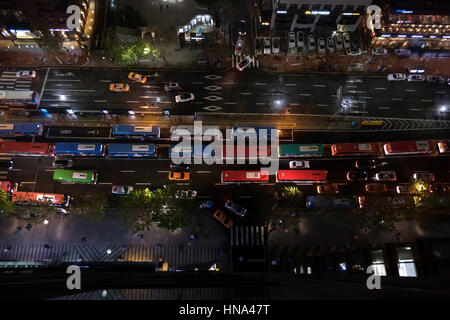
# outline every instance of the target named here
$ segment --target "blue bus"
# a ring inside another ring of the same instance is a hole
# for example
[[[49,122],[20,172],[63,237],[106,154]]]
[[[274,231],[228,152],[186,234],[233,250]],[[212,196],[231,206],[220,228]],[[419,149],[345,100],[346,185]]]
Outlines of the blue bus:
[[[42,136],[44,129],[44,125],[39,123],[31,122],[18,122],[14,123],[0,123],[0,136]]]
[[[103,144],[99,143],[69,143],[63,142],[65,143],[55,143],[55,155],[74,156],[90,156],[101,157],[105,156],[105,148]]]
[[[248,130],[250,129],[254,129],[256,133],[256,137],[259,139],[260,136],[264,136],[267,138],[267,142],[271,140],[271,130],[275,130],[277,135],[278,135],[278,131],[276,128],[272,127],[262,127],[256,126],[252,127],[234,126],[232,128],[232,135],[234,138],[238,138],[239,136],[246,135],[248,139],[248,135],[251,135],[252,130]]]
[[[156,157],[157,155],[157,147],[153,144],[128,144],[112,143],[108,145],[108,153],[110,157]]]
[[[339,209],[352,208],[358,206],[352,199],[339,197],[341,198],[327,196],[307,196],[306,199],[306,207],[312,209],[328,208],[329,209]]]
[[[183,154],[183,152],[192,158],[202,158],[204,152],[207,145],[202,145],[201,153],[200,150],[195,150],[193,146],[183,148],[177,145],[170,145],[169,148],[169,157],[172,157],[172,153],[176,153],[180,158]],[[214,149],[211,153],[206,155],[207,156],[211,155],[209,156],[215,157],[215,153]]]
[[[145,126],[123,125],[115,125],[113,128],[113,133],[114,137],[121,138],[128,138],[132,137],[145,138],[147,137],[152,138],[160,138],[160,128],[157,126]]]

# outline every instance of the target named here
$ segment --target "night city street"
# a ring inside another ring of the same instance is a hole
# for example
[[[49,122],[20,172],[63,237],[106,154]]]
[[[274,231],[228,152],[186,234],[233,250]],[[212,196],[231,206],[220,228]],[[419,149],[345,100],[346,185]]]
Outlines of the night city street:
[[[367,0],[160,0],[154,1],[112,0],[0,1],[0,259],[0,300],[157,300],[149,306],[165,313],[167,319],[248,317],[281,319],[281,310],[294,311],[305,306],[303,300],[425,300],[450,299],[450,5],[439,1]]]

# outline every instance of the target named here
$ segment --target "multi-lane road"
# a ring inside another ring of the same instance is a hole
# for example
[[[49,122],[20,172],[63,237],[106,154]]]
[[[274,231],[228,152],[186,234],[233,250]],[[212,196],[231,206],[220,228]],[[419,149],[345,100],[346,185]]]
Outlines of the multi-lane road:
[[[170,109],[172,114],[192,114],[201,112],[218,113],[278,113],[326,115],[347,114],[385,118],[422,119],[433,119],[448,120],[448,110],[450,99],[450,91],[447,85],[424,82],[387,81],[385,75],[335,75],[301,74],[290,75],[266,73],[259,69],[251,69],[242,71],[214,72],[160,71],[156,76],[154,70],[130,69],[50,69],[47,76],[47,69],[40,70],[32,86],[43,93],[40,107],[53,112],[65,112],[69,108],[77,112],[89,112],[98,113],[102,110],[127,113],[128,109],[137,112],[161,114],[164,109]],[[173,94],[164,91],[164,82],[179,82],[183,91],[195,93],[195,101],[176,105]],[[129,83],[131,88],[127,93],[109,92],[109,84],[117,82]],[[127,77],[130,71],[135,71],[148,76],[147,82],[142,84],[130,81]],[[352,112],[343,109],[339,102],[342,94],[342,99],[352,99]]]

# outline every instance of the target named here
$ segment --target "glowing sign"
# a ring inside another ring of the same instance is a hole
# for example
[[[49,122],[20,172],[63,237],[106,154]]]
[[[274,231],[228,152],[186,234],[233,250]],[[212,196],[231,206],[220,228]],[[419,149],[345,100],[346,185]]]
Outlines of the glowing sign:
[[[396,11],[397,13],[408,14],[412,14],[413,12],[413,10],[409,10],[397,9]]]
[[[17,39],[33,39],[38,38],[32,34],[30,30],[18,30],[10,29],[10,32],[15,35]]]
[[[343,13],[342,14],[342,15],[347,16],[358,16],[361,14],[358,12],[345,12]]]
[[[329,15],[330,13],[330,11],[326,11],[314,10],[312,11],[309,10],[305,11],[305,14],[310,15]]]
[[[288,12],[285,10],[277,10],[277,14],[285,14]]]

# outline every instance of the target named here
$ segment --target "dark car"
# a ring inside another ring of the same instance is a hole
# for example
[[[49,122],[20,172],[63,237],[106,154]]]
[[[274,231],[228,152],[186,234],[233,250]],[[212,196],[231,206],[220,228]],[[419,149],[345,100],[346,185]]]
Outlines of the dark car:
[[[55,159],[53,162],[53,167],[60,168],[69,168],[73,166],[73,160],[71,159]]]
[[[5,170],[10,170],[12,169],[14,164],[12,160],[0,160],[0,171]]]
[[[234,213],[238,215],[244,217],[247,212],[247,210],[240,205],[230,200],[229,200],[225,203],[225,207]]]
[[[431,186],[430,184],[429,190],[431,193],[438,194],[445,194],[450,193],[450,188],[448,184],[432,184]]]
[[[247,21],[243,19],[240,19],[238,23],[238,34],[241,36],[245,36],[247,33]]]
[[[363,159],[359,160],[356,160],[355,163],[355,167],[361,169],[374,169],[377,167],[377,163],[376,160],[370,159]]]
[[[367,181],[368,177],[366,172],[360,171],[348,171],[346,175],[347,180],[352,181]]]
[[[189,166],[188,164],[180,163],[182,164],[177,164],[171,163],[170,166],[171,169],[175,169],[183,171],[185,171],[189,170]]]

